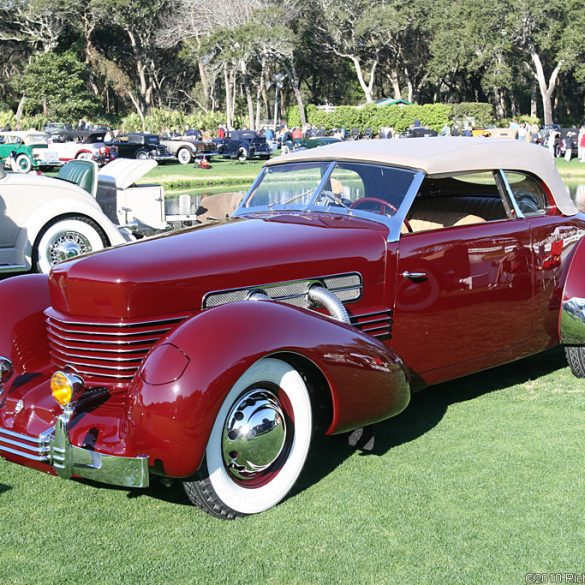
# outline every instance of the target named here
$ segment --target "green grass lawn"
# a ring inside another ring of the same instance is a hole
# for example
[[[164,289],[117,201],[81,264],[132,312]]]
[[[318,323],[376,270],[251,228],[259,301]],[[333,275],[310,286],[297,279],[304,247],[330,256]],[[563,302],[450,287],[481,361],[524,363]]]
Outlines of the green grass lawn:
[[[389,583],[428,584],[525,583],[525,573],[584,573],[585,514],[583,444],[585,432],[585,382],[572,378],[561,351],[555,350],[520,362],[419,392],[403,415],[377,426],[374,454],[363,454],[348,447],[343,437],[327,438],[315,442],[306,475],[293,495],[272,511],[231,522],[215,520],[189,505],[179,486],[166,488],[157,483],[144,492],[103,487],[88,482],[65,481],[0,460],[0,580],[1,584],[162,583],[384,584]]]

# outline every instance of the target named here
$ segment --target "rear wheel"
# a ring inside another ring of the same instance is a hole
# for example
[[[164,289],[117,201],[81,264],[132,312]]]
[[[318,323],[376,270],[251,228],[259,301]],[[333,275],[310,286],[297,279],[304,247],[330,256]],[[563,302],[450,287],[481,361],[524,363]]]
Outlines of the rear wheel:
[[[32,167],[32,160],[28,156],[24,154],[20,154],[14,159],[13,168],[15,172],[23,173],[27,173],[31,171]]]
[[[565,352],[568,363],[571,370],[574,375],[579,378],[585,378],[585,347],[581,346],[565,346]]]
[[[45,227],[38,237],[33,251],[34,257],[34,265],[38,272],[47,274],[54,265],[66,259],[90,252],[100,250],[109,245],[107,237],[101,228],[91,219],[81,216],[75,216],[55,221]]]
[[[189,499],[206,512],[219,518],[230,519],[267,510],[283,500],[296,482],[306,461],[312,434],[312,412],[308,389],[299,372],[286,362],[272,358],[265,358],[253,364],[230,390],[217,415],[206,450],[205,461],[196,479],[183,482]]]
[[[191,152],[186,148],[181,148],[177,153],[177,158],[180,164],[188,164],[190,163],[192,159]]]

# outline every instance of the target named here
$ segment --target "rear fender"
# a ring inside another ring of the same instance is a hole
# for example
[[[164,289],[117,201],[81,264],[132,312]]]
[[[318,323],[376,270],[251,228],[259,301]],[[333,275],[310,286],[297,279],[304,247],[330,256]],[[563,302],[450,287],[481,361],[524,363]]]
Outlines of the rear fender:
[[[563,345],[585,345],[585,269],[585,238],[579,242],[571,259],[562,295],[561,309],[559,319],[559,339]]]
[[[229,304],[205,311],[182,325],[150,352],[134,381],[130,391],[129,412],[136,452],[148,453],[152,465],[168,476],[187,477],[193,475],[201,464],[210,432],[221,405],[231,387],[253,363],[266,356],[281,354],[296,354],[308,359],[321,371],[329,387],[333,411],[327,434],[339,433],[388,418],[401,412],[409,402],[410,391],[401,360],[380,342],[354,328],[313,312],[277,303],[262,301]]]
[[[0,282],[0,306],[3,310],[2,321],[2,327],[0,331],[0,354],[10,358],[13,362],[15,374],[34,372],[46,366],[49,360],[48,348],[44,316],[43,312],[50,304],[48,281],[48,276],[43,274],[33,274],[13,277]]]

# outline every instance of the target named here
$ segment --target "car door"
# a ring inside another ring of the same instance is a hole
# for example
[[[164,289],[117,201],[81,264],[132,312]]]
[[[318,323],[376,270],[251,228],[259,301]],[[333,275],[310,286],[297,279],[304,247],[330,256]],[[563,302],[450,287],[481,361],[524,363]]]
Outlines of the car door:
[[[396,295],[394,311],[393,345],[411,370],[428,384],[463,375],[520,357],[525,350],[531,336],[533,295],[531,241],[526,220],[514,217],[502,192],[497,175],[483,173],[475,177],[449,178],[423,182],[410,215],[411,233],[402,234],[398,249]]]

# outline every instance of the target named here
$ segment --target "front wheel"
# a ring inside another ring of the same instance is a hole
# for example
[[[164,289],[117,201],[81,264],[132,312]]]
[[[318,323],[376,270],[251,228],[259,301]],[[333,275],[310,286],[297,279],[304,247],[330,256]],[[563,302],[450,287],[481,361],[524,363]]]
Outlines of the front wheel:
[[[187,495],[192,502],[211,515],[225,519],[230,519],[267,510],[283,500],[296,482],[306,462],[312,434],[312,418],[311,403],[307,387],[299,372],[286,362],[272,358],[265,358],[252,365],[230,390],[219,411],[209,439],[202,468],[195,480],[183,482]]]
[[[98,225],[91,219],[79,216],[58,220],[44,228],[37,238],[37,243],[33,249],[34,259],[33,265],[39,273],[48,273],[54,265],[64,260],[86,253],[100,250],[109,245],[106,235]]]
[[[82,151],[77,154],[76,157],[77,160],[90,160],[90,161],[94,159],[94,157],[92,153],[88,151]]]
[[[565,352],[568,364],[573,374],[579,378],[585,378],[585,347],[581,346],[565,346]]]
[[[184,165],[190,163],[192,159],[191,152],[186,148],[181,148],[177,153],[177,158],[179,162],[180,163]]]
[[[248,152],[246,148],[244,147],[239,147],[237,153],[236,157],[238,161],[243,162],[247,160],[248,158]]]
[[[147,151],[143,150],[138,150],[135,155],[135,158],[139,160],[145,160],[149,158],[148,153]]]

